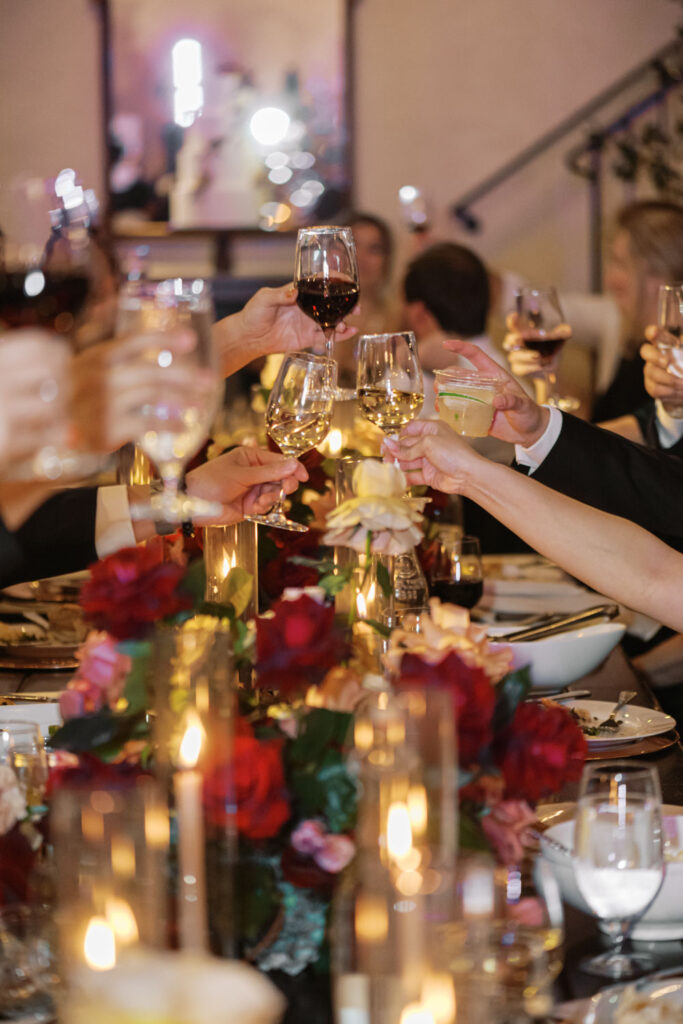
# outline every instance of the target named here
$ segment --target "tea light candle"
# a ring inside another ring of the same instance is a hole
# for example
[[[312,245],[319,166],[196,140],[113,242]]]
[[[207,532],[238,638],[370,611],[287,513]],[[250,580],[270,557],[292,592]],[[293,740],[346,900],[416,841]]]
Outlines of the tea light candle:
[[[189,721],[180,746],[178,762],[179,768],[175,775],[174,786],[178,832],[179,856],[179,943],[182,950],[202,951],[207,948],[206,896],[205,873],[204,830],[202,798],[202,775],[197,769],[204,731],[197,716],[196,721]]]

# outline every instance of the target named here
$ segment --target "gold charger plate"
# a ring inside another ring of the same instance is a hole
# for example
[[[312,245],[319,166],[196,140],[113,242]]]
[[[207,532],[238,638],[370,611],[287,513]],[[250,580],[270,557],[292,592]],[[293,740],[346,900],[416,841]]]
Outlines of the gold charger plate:
[[[59,644],[52,642],[40,643],[32,643],[5,645],[0,645],[0,670],[48,670],[75,669],[79,663],[75,656],[79,644]]]
[[[659,752],[679,742],[680,738],[677,730],[668,733],[653,736],[620,745],[613,745],[589,749],[585,759],[589,760],[626,759],[631,757]]]

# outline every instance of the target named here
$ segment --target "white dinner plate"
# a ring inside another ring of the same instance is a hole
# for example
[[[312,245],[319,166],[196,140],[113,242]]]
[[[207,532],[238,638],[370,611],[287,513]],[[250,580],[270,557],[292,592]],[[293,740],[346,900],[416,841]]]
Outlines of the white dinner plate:
[[[648,1003],[654,1006],[659,1002],[668,1002],[675,1011],[677,1010],[680,1016],[671,1016],[671,1020],[683,1020],[683,977],[673,977],[665,978],[645,978],[633,984],[637,995],[646,998]],[[617,1012],[626,990],[630,985],[610,986],[591,998],[585,1020],[585,1024],[616,1024]],[[635,1010],[633,1019],[640,1020],[643,1016]]]
[[[676,722],[673,717],[658,710],[639,706],[629,705],[618,711],[617,720],[621,722],[619,729],[612,733],[593,737],[586,737],[589,748],[597,748],[629,743],[629,742],[665,733],[675,728]],[[575,708],[589,713],[596,725],[605,720],[615,706],[613,702],[588,700],[563,701],[563,706],[570,709]]]

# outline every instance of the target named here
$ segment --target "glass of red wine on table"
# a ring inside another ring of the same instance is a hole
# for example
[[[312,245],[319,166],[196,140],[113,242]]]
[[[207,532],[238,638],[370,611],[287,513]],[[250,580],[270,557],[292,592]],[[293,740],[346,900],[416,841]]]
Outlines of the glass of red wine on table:
[[[540,402],[568,411],[575,410],[580,403],[571,396],[561,397],[556,393],[557,379],[553,364],[555,358],[571,335],[571,330],[565,319],[556,290],[552,287],[545,288],[525,287],[518,290],[515,297],[516,329],[520,337],[522,347],[541,356],[541,370],[538,379],[541,385],[536,396]]]
[[[359,300],[359,278],[354,240],[351,228],[334,226],[316,226],[298,230],[295,264],[295,281],[298,291],[297,305],[322,329],[325,340],[325,350],[328,358],[333,358],[335,329],[354,308]],[[341,395],[337,388],[337,397],[355,397],[352,395]]]
[[[430,596],[439,598],[442,602],[458,605],[471,610],[481,599],[483,592],[483,573],[479,539],[471,536],[461,536],[459,528],[442,527],[438,534],[436,552],[429,576],[429,586]]]
[[[0,343],[3,330],[41,328],[51,333],[55,343],[75,352],[81,346],[80,335],[91,316],[90,305],[96,297],[97,283],[89,225],[91,213],[85,191],[77,185],[74,171],[62,171],[55,180],[23,176],[11,182],[0,182],[0,205],[2,209],[2,234],[0,238]],[[10,478],[19,481],[40,479],[62,481],[90,475],[100,469],[103,461],[100,455],[79,449],[77,430],[73,421],[63,414],[56,416],[53,442],[24,463],[14,463]],[[64,382],[54,381],[52,390],[46,383],[40,394],[45,402],[55,401],[55,410],[63,408],[69,397],[59,394]]]

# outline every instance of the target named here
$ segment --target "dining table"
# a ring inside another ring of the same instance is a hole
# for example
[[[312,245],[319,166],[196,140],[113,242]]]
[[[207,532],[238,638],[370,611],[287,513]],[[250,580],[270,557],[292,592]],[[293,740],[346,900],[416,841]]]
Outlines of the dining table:
[[[607,947],[594,918],[565,904],[564,968],[556,982],[555,996],[558,1004],[589,997],[610,984],[608,980],[584,973],[578,966],[583,957],[597,954]],[[619,692],[626,689],[637,691],[632,704],[657,708],[657,702],[645,676],[634,668],[621,647],[617,646],[596,670],[572,684],[572,689],[588,690],[594,700],[616,702]],[[54,670],[31,667],[3,669],[0,662],[0,694],[26,695],[57,693],[64,688],[71,674],[68,670]],[[655,765],[660,776],[663,801],[668,804],[683,806],[683,748],[677,737],[664,749],[640,756],[645,762]],[[296,991],[283,979],[292,1004],[285,1018],[287,1024],[303,1024],[309,1010],[314,1011],[317,1024],[324,1024],[331,1019],[331,1009],[321,979],[311,977],[309,991],[304,995],[299,987]],[[636,943],[636,948],[648,951],[654,958],[658,969],[681,967],[683,976],[683,940],[667,942]],[[568,784],[545,803],[562,803],[576,799],[579,784]]]

